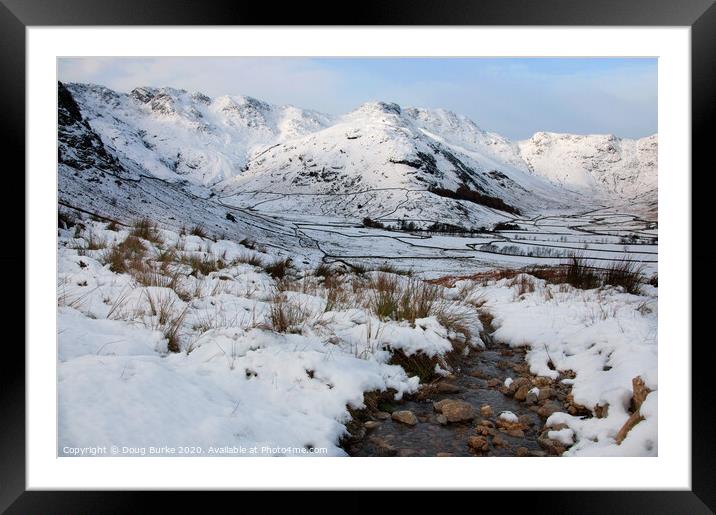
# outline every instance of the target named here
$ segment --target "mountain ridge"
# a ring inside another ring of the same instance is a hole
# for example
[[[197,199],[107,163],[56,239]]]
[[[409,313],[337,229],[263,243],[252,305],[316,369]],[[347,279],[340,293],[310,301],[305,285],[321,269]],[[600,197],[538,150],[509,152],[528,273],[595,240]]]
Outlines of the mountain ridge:
[[[535,213],[593,202],[611,203],[639,197],[656,198],[658,135],[635,140],[608,135],[580,135],[539,132],[527,140],[512,141],[496,133],[486,131],[468,117],[442,108],[403,107],[391,102],[369,101],[342,115],[334,116],[289,105],[279,106],[249,96],[225,95],[214,97],[177,88],[141,86],[122,94],[100,85],[73,83],[59,85],[61,92],[60,155],[75,155],[82,137],[92,141],[84,156],[64,163],[73,168],[106,167],[133,177],[145,174],[171,183],[186,184],[226,199],[258,192],[279,196],[260,201],[262,208],[358,217],[380,213],[402,218],[464,219],[471,223],[498,216],[491,211]],[[81,123],[69,116],[67,96],[81,115]],[[334,195],[344,195],[348,200],[337,202]],[[72,131],[79,131],[81,137],[71,137]]]

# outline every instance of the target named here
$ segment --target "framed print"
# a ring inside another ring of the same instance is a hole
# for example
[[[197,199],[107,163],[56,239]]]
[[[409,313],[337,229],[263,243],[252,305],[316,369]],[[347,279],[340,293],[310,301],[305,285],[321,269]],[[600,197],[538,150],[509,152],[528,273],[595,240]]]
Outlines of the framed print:
[[[709,1],[681,5],[543,2],[534,4],[365,5],[351,24],[291,6],[277,14],[265,7],[210,4],[105,5],[73,0],[54,5],[3,0],[3,97],[6,155],[16,158],[5,174],[25,192],[25,260],[11,244],[3,258],[8,270],[25,269],[25,348],[8,343],[0,500],[9,513],[80,511],[108,499],[131,510],[132,490],[531,490],[525,502],[548,502],[587,513],[602,509],[711,512],[714,504],[706,350],[692,339],[692,277],[701,256],[692,252],[692,195],[692,168],[706,166],[705,128],[713,112],[713,32],[716,10]],[[6,303],[17,310],[19,285],[7,288]],[[19,214],[8,209],[8,229]]]

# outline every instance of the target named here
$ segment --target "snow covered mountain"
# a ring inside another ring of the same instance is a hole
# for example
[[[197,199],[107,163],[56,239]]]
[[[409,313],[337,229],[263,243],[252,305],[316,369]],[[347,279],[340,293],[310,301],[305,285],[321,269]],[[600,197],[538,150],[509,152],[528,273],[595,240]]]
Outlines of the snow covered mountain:
[[[329,125],[332,120],[327,115],[290,106],[274,106],[253,98],[244,96],[220,96],[213,99],[199,92],[190,93],[182,89],[138,87],[128,94],[118,93],[102,86],[85,84],[67,84],[67,89],[78,104],[85,119],[101,137],[104,143],[112,147],[121,161],[131,160],[155,176],[169,180],[185,179],[195,184],[210,185],[240,173],[255,152],[268,145],[298,137]]]
[[[300,204],[302,211],[328,202],[337,214],[369,216],[373,206],[379,205],[394,213],[395,217],[424,218],[426,205],[431,205],[430,197],[442,196],[443,200],[432,200],[433,204],[449,205],[451,211],[458,211],[463,204],[447,202],[444,197],[461,200],[473,198],[480,207],[470,206],[470,211],[481,210],[477,218],[485,216],[484,207],[512,213],[529,212],[541,207],[565,207],[564,190],[531,174],[520,160],[515,146],[500,136],[483,132],[470,120],[445,111],[430,111],[410,108],[405,110],[393,103],[370,102],[339,118],[329,127],[271,147],[251,160],[244,172],[220,184],[219,189],[225,195],[249,192],[296,195],[292,202]],[[408,198],[399,191],[429,192]],[[340,203],[333,203],[330,196],[342,196]],[[371,206],[367,206],[366,193],[370,192]]]
[[[538,133],[529,140],[515,143],[495,133],[486,132],[466,117],[442,109],[404,108],[392,103],[369,102],[342,116],[335,117],[291,106],[276,106],[250,97],[236,96],[211,97],[178,89],[139,87],[126,94],[94,84],[60,84],[59,127],[60,169],[83,170],[83,175],[66,173],[60,184],[69,190],[100,188],[73,183],[78,179],[103,181],[96,176],[98,170],[130,181],[153,180],[216,204],[218,200],[248,208],[261,205],[261,210],[313,214],[445,222],[471,226],[499,221],[513,216],[553,212],[592,203],[622,202],[626,199],[652,194],[654,203],[657,178],[657,137],[653,136],[639,140],[622,140],[613,136],[584,136]],[[118,197],[111,183],[104,186],[108,197]]]
[[[587,136],[538,132],[530,139],[518,143],[520,153],[531,172],[563,186],[584,191],[600,191],[623,197],[634,197],[657,190],[657,161],[658,147],[657,134],[636,140],[618,138],[612,135],[591,135]]]

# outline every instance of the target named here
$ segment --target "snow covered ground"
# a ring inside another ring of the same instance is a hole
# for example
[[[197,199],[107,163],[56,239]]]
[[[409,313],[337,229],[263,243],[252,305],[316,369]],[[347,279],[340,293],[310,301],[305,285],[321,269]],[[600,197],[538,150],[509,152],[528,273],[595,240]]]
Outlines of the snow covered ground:
[[[636,262],[645,281],[658,284],[657,136],[630,141],[607,135],[586,136],[539,133],[526,142],[513,142],[449,111],[370,102],[338,117],[240,96],[210,97],[173,88],[137,88],[127,95],[93,84],[58,85],[58,195],[61,213],[58,246],[59,449],[115,445],[132,451],[186,447],[189,454],[234,455],[237,449],[258,449],[253,455],[345,455],[341,442],[354,413],[366,404],[365,392],[384,392],[397,403],[422,387],[410,359],[427,361],[435,378],[460,372],[450,365],[456,351],[472,356],[489,340],[524,348],[532,378],[571,388],[571,411],[551,413],[548,437],[572,455],[654,455],[657,451],[657,288],[642,283],[639,293],[608,286],[585,289],[515,274],[514,269],[540,275],[536,267],[558,267],[577,254],[601,274],[615,262]],[[648,393],[639,410],[631,405],[635,378],[641,378]],[[622,427],[637,415],[644,418],[625,434]],[[494,334],[486,334],[485,317],[492,317]]]
[[[556,285],[526,275],[530,290],[518,295],[510,285],[520,281],[504,279],[472,291],[473,300],[480,300],[494,317],[492,322],[496,329],[492,338],[514,347],[528,347],[526,358],[532,374],[558,380],[561,371],[573,371],[575,379],[562,379],[572,385],[573,401],[593,412],[599,407],[608,406],[607,416],[586,418],[557,412],[547,419],[546,425],[565,423],[575,436],[574,445],[567,451],[567,455],[592,456],[618,455],[641,456],[657,454],[657,397],[658,393],[657,358],[657,289],[643,284],[641,295],[633,295],[611,287],[581,291],[566,284]],[[629,409],[632,396],[632,380],[640,376],[651,391],[641,412],[645,419],[634,428],[620,445],[615,444],[615,436],[630,416]],[[456,282],[455,289],[470,287],[469,281]]]
[[[632,295],[615,288],[581,290],[529,277],[533,290],[520,294],[513,280],[459,282],[451,288],[427,285],[421,279],[389,272],[353,273],[340,263],[333,266],[345,273],[325,273],[299,262],[284,273],[269,265],[280,263],[281,252],[245,239],[242,243],[208,237],[192,227],[179,231],[156,228],[146,222],[133,227],[85,219],[59,230],[58,289],[59,449],[117,445],[129,454],[154,447],[157,454],[167,454],[166,447],[182,448],[202,455],[237,455],[237,449],[257,448],[257,455],[345,455],[340,443],[353,409],[364,407],[364,392],[390,390],[396,400],[419,389],[420,379],[390,360],[398,350],[407,356],[423,354],[434,359],[437,375],[450,373],[445,357],[457,347],[470,353],[482,349],[480,311],[494,315],[495,339],[530,349],[526,357],[533,374],[555,379],[560,371],[573,370],[573,400],[591,410],[608,404],[608,416],[585,418],[555,412],[546,423],[567,425],[554,431],[553,439],[571,444],[568,455],[653,455],[657,453],[656,420],[657,373],[656,368],[657,289],[645,284],[642,295]],[[629,416],[632,378],[641,376],[651,391],[641,410],[642,420],[619,446],[614,437]],[[414,305],[384,309],[390,290],[419,293],[428,299],[422,313]]]

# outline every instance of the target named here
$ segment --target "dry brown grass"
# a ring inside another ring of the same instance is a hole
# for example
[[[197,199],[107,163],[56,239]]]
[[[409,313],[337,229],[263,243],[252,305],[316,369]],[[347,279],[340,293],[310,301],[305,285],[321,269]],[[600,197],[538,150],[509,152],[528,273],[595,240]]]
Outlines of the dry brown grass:
[[[148,291],[145,292],[150,310],[150,315],[157,318],[153,328],[161,331],[164,336],[167,340],[167,347],[168,351],[173,353],[180,352],[181,346],[180,330],[187,313],[188,306],[178,309],[175,305],[175,301],[174,297],[168,294],[158,294],[154,296]]]
[[[534,291],[534,283],[520,274],[525,274],[541,279],[550,284],[561,285],[570,285],[579,289],[592,289],[607,285],[620,286],[630,293],[639,293],[640,285],[644,283],[643,266],[637,262],[627,259],[616,261],[604,268],[597,267],[580,255],[576,254],[569,257],[568,262],[557,266],[534,266],[517,269],[496,269],[465,276],[447,276],[429,281],[430,283],[451,288],[460,280],[469,280],[483,286],[504,279],[513,279],[509,286],[517,286],[518,295]]]
[[[451,333],[462,335],[465,343],[469,343],[472,337],[472,333],[470,328],[472,319],[477,317],[477,313],[469,308],[453,303],[443,301],[435,304],[432,311],[442,326],[446,328]]]
[[[109,266],[110,270],[116,273],[126,273],[133,269],[144,270],[144,258],[146,251],[146,247],[138,237],[130,234],[127,238],[107,251],[103,257],[103,262]]]
[[[208,234],[206,230],[201,226],[199,225],[195,225],[190,229],[189,234],[202,238],[208,238]]]
[[[133,225],[130,234],[135,237],[140,238],[160,246],[163,242],[157,223],[146,217],[136,219]]]
[[[430,315],[433,307],[440,297],[439,287],[415,278],[411,278],[402,281],[394,275],[381,273],[372,278],[369,284],[370,308],[380,319],[407,320],[414,324],[416,319],[424,318]]]
[[[606,269],[603,276],[603,280],[604,284],[622,287],[627,293],[636,294],[641,294],[641,286],[644,281],[644,266],[631,260],[624,260],[611,263]]]
[[[264,265],[264,269],[272,278],[277,279],[282,279],[286,277],[292,268],[292,260],[289,258],[282,258],[284,259],[279,259],[271,263]]]
[[[272,298],[269,310],[269,329],[281,333],[300,333],[304,323],[308,320],[310,313],[302,306],[289,300],[284,293],[278,293]]]
[[[509,286],[516,287],[516,294],[519,296],[523,295],[527,293],[531,293],[535,291],[535,286],[534,282],[530,276],[523,273],[513,278],[509,285]]]
[[[234,264],[247,264],[259,268],[264,268],[264,263],[260,256],[255,254],[247,253],[238,256],[231,262]]]
[[[206,276],[213,272],[220,270],[226,267],[226,263],[220,259],[216,259],[210,256],[206,256],[198,254],[185,254],[180,257],[180,262],[191,267],[190,275],[199,276],[197,275]]]

